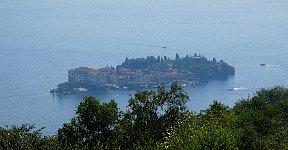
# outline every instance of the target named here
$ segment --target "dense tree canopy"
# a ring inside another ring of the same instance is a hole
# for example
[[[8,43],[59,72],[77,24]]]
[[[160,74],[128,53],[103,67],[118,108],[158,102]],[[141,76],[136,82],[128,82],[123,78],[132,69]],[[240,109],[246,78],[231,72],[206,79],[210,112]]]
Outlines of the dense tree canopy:
[[[235,123],[235,127],[239,130],[241,137],[239,141],[239,147],[242,149],[286,149],[288,146],[288,136],[287,138],[288,130],[287,118],[288,102],[288,89],[281,87],[276,87],[271,89],[262,89],[255,94],[252,98],[246,100],[242,100],[236,103],[233,109],[233,111],[237,117],[237,119]]]
[[[24,124],[22,126],[18,127],[14,125],[10,128],[7,127],[5,128],[0,127],[0,150],[24,150],[45,149],[57,149],[61,148],[56,145],[59,145],[54,143],[57,143],[54,137],[42,137],[41,131],[45,128],[35,129],[34,125]]]
[[[102,103],[94,97],[85,97],[83,101],[79,105],[76,112],[76,116],[72,118],[70,122],[63,124],[63,127],[59,129],[57,135],[50,137],[41,136],[41,129],[36,129],[30,125],[14,126],[4,128],[0,126],[0,149],[107,149],[217,149],[229,149],[288,149],[288,89],[281,87],[276,87],[269,89],[262,89],[255,93],[251,98],[239,100],[232,109],[219,102],[215,101],[206,109],[198,113],[190,111],[185,107],[188,100],[188,96],[178,84],[174,84],[169,88],[160,85],[158,89],[153,91],[140,91],[130,98],[128,108],[125,112],[118,111],[116,102],[113,100],[107,103]]]
[[[136,58],[128,59],[126,56],[125,62],[124,62],[120,65],[119,65],[115,68],[128,68],[132,70],[137,69],[158,70],[156,71],[163,70],[176,69],[180,71],[185,70],[190,72],[194,74],[197,78],[205,80],[212,78],[223,77],[225,78],[231,75],[234,75],[235,71],[235,68],[229,65],[222,60],[218,62],[217,62],[215,58],[213,60],[209,60],[202,55],[199,55],[195,54],[192,56],[186,55],[188,56],[181,58],[176,52],[176,56],[175,59],[171,59],[166,56],[162,57],[158,56],[156,59],[154,56],[149,56],[146,58]]]
[[[186,105],[185,105],[188,100],[188,95],[182,89],[180,85],[174,83],[169,90],[166,90],[164,86],[160,85],[156,91],[145,91],[136,93],[134,97],[129,100],[128,110],[125,114],[123,120],[129,120],[129,124],[122,124],[122,127],[129,129],[126,135],[128,137],[125,139],[131,139],[128,141],[126,140],[128,147],[130,147],[136,144],[144,146],[148,143],[150,145],[154,143],[162,141],[166,137],[168,132],[184,115],[186,111]]]
[[[112,136],[114,130],[118,119],[118,110],[116,102],[112,100],[111,102],[101,104],[97,98],[89,96],[91,97],[85,97],[83,102],[80,103],[76,112],[76,117],[72,118],[71,123],[65,123],[62,128],[58,130],[58,139],[63,143],[74,145],[81,143],[87,144],[89,148],[94,148],[98,147],[105,146]]]

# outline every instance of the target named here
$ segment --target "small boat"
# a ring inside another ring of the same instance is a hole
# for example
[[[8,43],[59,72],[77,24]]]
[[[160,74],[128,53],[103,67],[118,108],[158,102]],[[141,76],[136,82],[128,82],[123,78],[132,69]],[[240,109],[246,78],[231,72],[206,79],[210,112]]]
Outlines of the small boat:
[[[163,46],[163,49],[168,48],[165,46]]]
[[[264,64],[260,64],[260,66],[267,66]]]
[[[181,87],[186,87],[187,84],[181,84]]]
[[[233,88],[228,88],[228,91],[233,91],[235,89]]]
[[[235,91],[242,90],[246,90],[248,88],[240,87],[232,87],[227,89],[229,90],[227,91]]]

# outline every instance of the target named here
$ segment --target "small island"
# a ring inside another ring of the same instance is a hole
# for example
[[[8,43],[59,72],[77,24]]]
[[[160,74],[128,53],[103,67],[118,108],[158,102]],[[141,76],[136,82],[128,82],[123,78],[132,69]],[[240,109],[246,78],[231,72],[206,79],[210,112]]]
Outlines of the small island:
[[[202,55],[194,54],[193,56],[189,55],[181,58],[177,53],[175,59],[172,59],[165,56],[163,57],[158,56],[157,58],[153,56],[149,56],[145,58],[134,58],[130,59],[126,57],[125,61],[120,65],[116,66],[116,68],[112,67],[106,67],[97,69],[85,67],[81,67],[68,70],[68,82],[58,84],[57,88],[50,91],[52,93],[62,93],[64,94],[69,93],[82,92],[94,90],[113,89],[141,88],[156,87],[161,83],[169,86],[173,82],[177,82],[184,86],[190,86],[202,82],[206,82],[212,79],[227,78],[235,73],[235,68],[229,65],[222,60],[218,61],[214,58],[210,61]]]

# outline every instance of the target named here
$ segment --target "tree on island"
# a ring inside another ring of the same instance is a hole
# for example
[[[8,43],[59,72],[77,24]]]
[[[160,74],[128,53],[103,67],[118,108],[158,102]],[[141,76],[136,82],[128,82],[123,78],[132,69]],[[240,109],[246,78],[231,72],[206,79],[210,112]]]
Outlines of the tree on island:
[[[145,58],[141,58],[131,59],[126,58],[124,62],[120,65],[117,66],[117,68],[128,68],[132,70],[145,69],[155,71],[163,71],[161,72],[169,71],[173,69],[180,71],[189,72],[189,73],[194,75],[200,81],[206,81],[213,78],[226,78],[235,73],[235,68],[229,65],[223,61],[217,62],[215,57],[213,60],[209,60],[203,56],[201,55],[197,55],[196,53],[192,56],[187,54],[185,58],[181,58],[177,52],[175,58],[175,59],[171,59],[166,56],[163,58],[159,56],[156,58],[153,56],[149,56]]]
[[[178,53],[176,53],[176,55],[175,60],[179,60],[180,58]]]

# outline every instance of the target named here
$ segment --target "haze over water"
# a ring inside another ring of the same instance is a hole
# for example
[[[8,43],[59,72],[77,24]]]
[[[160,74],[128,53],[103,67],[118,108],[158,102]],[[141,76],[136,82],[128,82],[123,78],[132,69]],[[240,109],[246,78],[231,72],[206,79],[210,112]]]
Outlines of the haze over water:
[[[48,126],[43,133],[50,135],[55,134],[57,130],[64,122],[68,122],[75,114],[76,107],[85,95],[94,95],[102,101],[108,101],[115,98],[121,109],[125,109],[129,98],[128,94],[134,94],[133,90],[98,92],[74,95],[53,96],[48,91],[56,87],[58,83],[67,81],[67,69],[83,66],[96,68],[120,64],[127,57],[166,56],[174,58],[176,53],[183,57],[187,54],[192,54],[196,53],[203,54],[209,59],[215,58],[223,60],[236,68],[235,76],[225,80],[217,80],[185,89],[190,97],[189,108],[195,111],[207,108],[215,98],[227,105],[232,106],[239,98],[246,98],[260,88],[267,88],[276,85],[288,87],[288,80],[287,76],[288,70],[288,0],[163,0],[24,0],[1,0],[0,5],[0,118],[0,126],[27,123],[36,123],[36,127]],[[260,63],[266,63],[267,67],[260,67]],[[227,91],[232,87],[236,87],[234,91]]]

